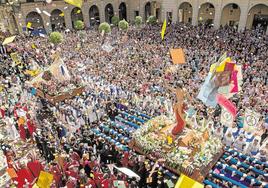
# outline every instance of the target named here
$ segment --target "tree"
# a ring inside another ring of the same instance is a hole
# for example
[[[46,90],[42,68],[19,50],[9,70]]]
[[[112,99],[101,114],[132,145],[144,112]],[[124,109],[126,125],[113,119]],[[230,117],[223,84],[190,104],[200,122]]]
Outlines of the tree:
[[[100,24],[99,27],[99,31],[102,32],[104,30],[105,33],[110,33],[111,32],[111,28],[109,24],[106,22],[104,22]]]
[[[127,21],[123,19],[123,20],[120,21],[118,25],[121,30],[127,30],[129,26],[129,25]]]
[[[138,27],[139,26],[142,24],[142,17],[140,16],[136,16],[135,19],[135,23]]]
[[[147,19],[147,23],[151,24],[152,25],[156,24],[157,19],[156,18],[155,16],[149,16],[148,21]]]
[[[119,21],[120,21],[119,17],[115,16],[113,16],[111,20],[111,22],[114,26],[118,26]]]
[[[58,44],[62,42],[63,38],[62,34],[58,32],[52,32],[49,37],[50,42],[52,42],[54,44]]]
[[[80,30],[84,29],[84,22],[80,20],[76,20],[78,21],[75,21],[74,25],[75,29]]]

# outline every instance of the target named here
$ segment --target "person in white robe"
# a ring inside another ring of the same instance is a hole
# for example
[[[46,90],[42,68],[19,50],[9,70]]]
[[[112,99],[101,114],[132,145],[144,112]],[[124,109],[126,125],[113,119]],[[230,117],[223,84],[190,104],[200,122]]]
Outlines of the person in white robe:
[[[223,141],[223,142],[226,146],[231,147],[234,141],[234,139],[232,133],[232,132],[227,130],[227,131],[224,136]]]
[[[250,155],[250,156],[254,156],[259,152],[260,148],[260,137],[255,137],[253,141],[254,142],[251,142],[247,143],[247,144],[245,148],[244,153]]]
[[[220,139],[224,138],[223,137],[223,128],[219,126],[220,127],[216,128],[215,132],[214,130],[214,135]]]
[[[246,144],[244,137],[244,135],[239,135],[239,136],[235,141],[233,145],[235,149],[239,152],[243,152],[244,148]]]

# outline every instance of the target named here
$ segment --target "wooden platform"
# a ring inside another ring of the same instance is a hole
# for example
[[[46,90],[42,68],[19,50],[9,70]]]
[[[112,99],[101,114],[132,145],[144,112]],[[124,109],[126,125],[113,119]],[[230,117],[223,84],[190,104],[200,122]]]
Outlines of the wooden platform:
[[[37,96],[38,96],[47,100],[51,103],[54,104],[58,103],[67,99],[69,99],[82,94],[84,92],[85,88],[86,87],[78,87],[80,88],[76,88],[68,92],[61,93],[61,94],[56,96],[52,96],[48,94],[46,94],[39,89],[37,89]]]
[[[186,168],[182,168],[180,172],[177,170],[173,168],[172,168],[165,164],[165,168],[166,168],[173,173],[177,175],[179,175],[182,173],[193,179],[198,182],[203,184],[203,182],[205,179],[205,178],[209,173],[209,172],[214,166],[220,158],[223,155],[224,151],[222,148],[214,157],[212,161],[207,166],[203,166],[199,169],[197,169],[191,170]],[[157,158],[155,158],[150,154],[145,154],[139,147],[135,145],[135,141],[131,141],[129,145],[129,147],[136,151],[138,153],[144,155],[149,159],[153,161],[157,161]]]

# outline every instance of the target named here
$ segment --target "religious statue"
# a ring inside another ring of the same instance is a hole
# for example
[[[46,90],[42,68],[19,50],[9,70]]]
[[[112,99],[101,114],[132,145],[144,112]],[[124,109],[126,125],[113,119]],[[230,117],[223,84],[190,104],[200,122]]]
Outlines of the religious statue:
[[[168,89],[175,93],[177,102],[173,105],[173,109],[176,119],[176,126],[172,129],[172,133],[174,136],[179,134],[182,133],[186,124],[184,117],[184,109],[186,105],[185,105],[183,101],[184,101],[185,91],[181,88],[177,88],[175,89],[168,86],[167,87]]]

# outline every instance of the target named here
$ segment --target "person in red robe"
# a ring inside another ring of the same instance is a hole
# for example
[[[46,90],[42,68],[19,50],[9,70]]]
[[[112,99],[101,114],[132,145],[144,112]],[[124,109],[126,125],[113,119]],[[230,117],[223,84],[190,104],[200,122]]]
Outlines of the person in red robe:
[[[69,178],[68,179],[66,184],[67,188],[73,188],[77,187],[77,179],[71,177]]]
[[[28,119],[27,121],[27,125],[30,135],[31,137],[32,135],[36,130],[36,127],[33,121],[33,120]]]
[[[26,183],[27,182],[29,183],[29,187],[32,187],[32,185],[36,180],[36,179],[29,170],[30,169],[27,169],[26,165],[20,165],[20,169],[16,172],[18,177],[17,176],[16,180],[18,183],[18,188],[23,188],[23,187]]]
[[[79,167],[80,166],[78,161],[74,160],[72,160],[70,161],[65,163],[63,167],[64,172],[65,172],[74,167]]]
[[[101,183],[102,182],[104,178],[103,179],[103,174],[99,172],[96,170],[93,172],[95,182],[98,187],[100,187]]]
[[[106,178],[104,179],[99,183],[101,183],[101,187],[104,188],[109,188],[109,184],[110,186],[112,182],[111,183],[110,179]]]
[[[94,179],[93,178],[89,178],[88,182],[86,186],[91,186],[91,188],[97,188],[97,186]]]
[[[123,155],[123,160],[122,158],[121,163],[123,167],[127,167],[129,162],[129,154],[126,150]]]
[[[50,168],[50,172],[53,176],[53,178],[55,182],[56,187],[59,187],[60,185],[60,184],[62,177],[62,172],[59,165],[55,163],[52,163],[52,166]]]
[[[26,131],[27,127],[25,125],[21,125],[20,124],[19,129],[20,138],[25,141],[27,137],[27,132],[26,134],[27,129]]]
[[[72,149],[71,149],[69,154],[72,160],[79,161],[80,161],[80,157],[78,153],[73,151]]]
[[[38,178],[41,171],[45,170],[44,169],[41,163],[37,160],[29,162],[28,162],[27,166],[28,168],[35,178]]]
[[[1,106],[0,111],[2,118],[3,120],[5,117],[5,109],[6,108],[2,107]]]

